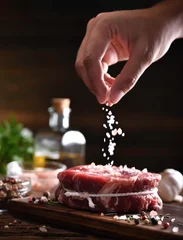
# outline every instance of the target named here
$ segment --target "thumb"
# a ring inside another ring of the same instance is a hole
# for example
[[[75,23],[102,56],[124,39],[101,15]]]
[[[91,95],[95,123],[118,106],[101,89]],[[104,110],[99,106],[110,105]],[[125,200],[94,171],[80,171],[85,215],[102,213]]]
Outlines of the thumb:
[[[144,54],[144,52],[140,52],[139,49],[137,52],[133,52],[129,59],[126,63],[124,67],[120,73],[116,78],[113,85],[112,86],[109,95],[109,101],[113,104],[114,104],[118,103],[123,96],[129,91],[133,88],[136,83],[145,70],[149,67],[150,63],[147,56],[149,54]]]

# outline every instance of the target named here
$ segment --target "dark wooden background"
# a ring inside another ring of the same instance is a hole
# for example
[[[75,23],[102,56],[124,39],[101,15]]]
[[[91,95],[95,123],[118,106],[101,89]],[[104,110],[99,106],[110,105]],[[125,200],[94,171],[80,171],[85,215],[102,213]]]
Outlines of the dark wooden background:
[[[16,2],[15,6],[4,0],[0,4],[0,121],[9,118],[12,113],[27,127],[31,128],[35,133],[41,128],[48,126],[48,116],[47,109],[50,105],[52,97],[71,97],[71,126],[81,131],[85,134],[87,142],[86,157],[87,162],[106,163],[102,155],[101,149],[103,144],[104,130],[102,126],[105,118],[102,107],[84,85],[74,69],[74,64],[78,48],[84,35],[88,20],[103,11],[107,11],[148,7],[158,1],[131,1],[113,1],[109,3],[103,0],[96,2],[88,2],[81,5],[79,1],[75,7],[72,2],[66,2],[63,8],[63,1],[28,1]],[[170,166],[183,172],[182,161],[183,156],[182,149],[183,121],[182,98],[183,62],[182,58],[183,48],[183,40],[177,40],[172,45],[168,53],[160,60],[152,65],[143,75],[134,89],[123,98],[112,110],[126,136],[118,141],[114,160],[116,164],[127,164],[141,169],[145,167],[152,171],[160,171]],[[111,67],[111,71],[114,75],[119,72],[121,65]]]

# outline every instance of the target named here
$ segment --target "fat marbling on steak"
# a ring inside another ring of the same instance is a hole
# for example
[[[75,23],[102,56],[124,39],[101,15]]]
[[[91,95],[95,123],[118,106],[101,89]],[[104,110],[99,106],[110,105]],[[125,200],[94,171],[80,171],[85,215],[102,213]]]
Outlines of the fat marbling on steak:
[[[158,195],[157,190],[159,182],[161,179],[161,175],[156,173],[149,172],[146,170],[139,170],[134,168],[129,168],[126,166],[113,166],[109,164],[105,165],[95,165],[95,163],[90,163],[92,164],[78,166],[70,168],[58,174],[58,177],[60,184],[55,193],[56,199],[61,203],[71,208],[99,212],[118,212],[124,213],[137,212],[149,210],[160,210],[163,204],[161,199]]]

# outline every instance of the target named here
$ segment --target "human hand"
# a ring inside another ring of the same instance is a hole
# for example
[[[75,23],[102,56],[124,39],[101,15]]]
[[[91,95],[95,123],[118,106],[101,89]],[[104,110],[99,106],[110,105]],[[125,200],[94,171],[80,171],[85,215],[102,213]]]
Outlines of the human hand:
[[[126,93],[132,89],[140,77],[149,66],[154,62],[158,60],[165,55],[173,41],[178,38],[183,37],[183,0],[168,0],[151,8],[141,10],[123,11],[118,11],[102,13],[89,21],[85,36],[78,51],[75,66],[78,74],[89,89],[97,98],[100,104],[108,103],[110,106],[119,102],[119,101]],[[121,61],[127,61],[124,67],[116,78],[112,77],[107,73],[109,66]]]

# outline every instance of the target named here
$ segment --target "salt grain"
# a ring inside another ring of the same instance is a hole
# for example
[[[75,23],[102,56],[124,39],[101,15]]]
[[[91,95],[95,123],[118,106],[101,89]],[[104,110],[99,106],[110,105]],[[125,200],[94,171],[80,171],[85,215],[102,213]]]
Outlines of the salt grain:
[[[39,230],[42,232],[47,232],[47,229],[44,227],[39,227]]]
[[[109,139],[110,137],[110,135],[107,131],[106,135]]]
[[[118,132],[117,129],[115,129],[112,131],[112,135],[115,136],[116,136]]]
[[[120,128],[119,127],[117,131],[119,136],[120,135],[122,134],[122,129]]]
[[[106,157],[106,153],[103,153],[103,156]]]
[[[177,233],[179,231],[179,227],[173,227],[172,230],[172,232]]]
[[[126,136],[125,135],[125,133],[122,133],[122,137]]]

